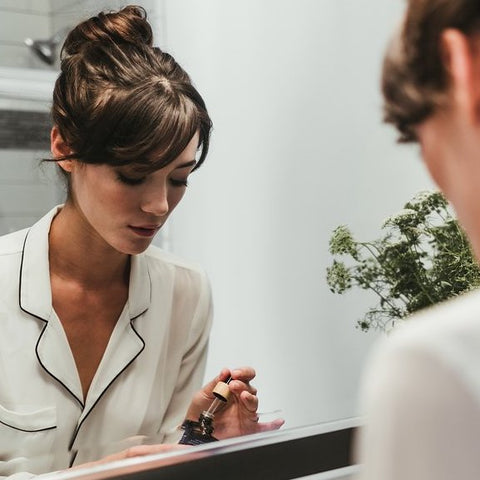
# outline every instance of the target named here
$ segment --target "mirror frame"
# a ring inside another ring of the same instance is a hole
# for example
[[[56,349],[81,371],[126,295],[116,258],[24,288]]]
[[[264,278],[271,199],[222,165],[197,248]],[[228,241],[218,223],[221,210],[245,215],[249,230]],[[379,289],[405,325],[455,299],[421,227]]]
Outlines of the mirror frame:
[[[55,473],[55,480],[103,480],[107,479],[136,480],[179,480],[195,478],[227,478],[231,480],[263,480],[267,478],[293,479],[314,474],[321,474],[323,479],[345,479],[358,472],[359,466],[354,464],[353,455],[353,439],[361,422],[358,417],[334,422],[282,430],[239,437],[167,453],[127,459],[93,467]]]

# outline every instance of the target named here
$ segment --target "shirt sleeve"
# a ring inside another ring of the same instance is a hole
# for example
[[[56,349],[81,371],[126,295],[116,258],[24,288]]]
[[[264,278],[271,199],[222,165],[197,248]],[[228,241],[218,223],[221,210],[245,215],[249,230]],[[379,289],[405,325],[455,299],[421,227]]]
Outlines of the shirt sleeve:
[[[454,479],[471,480],[480,478],[480,456],[478,450],[480,443],[480,410],[475,398],[462,380],[437,358],[427,352],[396,349],[376,358],[366,376],[364,386],[365,425],[360,431],[356,447],[357,459],[361,466],[361,480],[449,480]]]
[[[205,372],[208,349],[208,343],[213,315],[213,308],[210,284],[204,272],[201,277],[201,283],[199,299],[188,335],[188,348],[183,357],[175,390],[165,414],[160,433],[160,441],[164,443],[175,443],[179,441],[182,433],[179,427],[191,402],[194,393],[201,388]]]

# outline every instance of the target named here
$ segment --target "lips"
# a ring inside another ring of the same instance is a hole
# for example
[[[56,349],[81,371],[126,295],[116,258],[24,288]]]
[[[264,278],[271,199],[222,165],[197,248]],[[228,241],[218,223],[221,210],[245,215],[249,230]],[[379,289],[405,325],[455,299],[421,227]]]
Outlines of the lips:
[[[161,225],[150,225],[134,226],[130,225],[129,228],[135,233],[140,236],[145,237],[153,237],[157,232],[160,229]]]

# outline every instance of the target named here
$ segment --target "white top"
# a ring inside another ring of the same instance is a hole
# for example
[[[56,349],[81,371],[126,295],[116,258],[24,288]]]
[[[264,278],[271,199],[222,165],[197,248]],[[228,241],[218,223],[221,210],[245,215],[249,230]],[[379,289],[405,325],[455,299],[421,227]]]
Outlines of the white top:
[[[78,372],[63,328],[52,306],[48,258],[48,231],[58,207],[50,212],[31,228],[0,237],[0,476],[25,471],[37,474],[91,461],[140,442],[137,436],[146,436],[157,442],[176,442],[180,435],[176,427],[181,423],[193,395],[203,380],[212,312],[210,286],[203,271],[152,246],[143,253],[132,257],[128,300],[116,324],[103,357],[84,401]]]
[[[480,476],[480,291],[476,291],[427,310],[410,318],[404,325],[397,327],[390,337],[381,343],[372,355],[363,383],[363,403],[366,425],[361,431],[358,448],[358,460],[364,464],[362,480],[478,480]]]

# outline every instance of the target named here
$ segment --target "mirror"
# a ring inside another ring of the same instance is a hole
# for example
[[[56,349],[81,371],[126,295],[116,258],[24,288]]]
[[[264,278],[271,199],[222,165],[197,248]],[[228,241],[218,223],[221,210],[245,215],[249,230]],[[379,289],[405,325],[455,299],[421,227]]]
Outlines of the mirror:
[[[391,32],[401,16],[404,2],[377,0],[245,0],[238,2],[219,0],[155,0],[138,2],[145,6],[156,29],[156,43],[173,54],[190,75],[207,102],[214,124],[211,152],[205,164],[192,179],[187,196],[172,217],[162,241],[172,251],[202,264],[210,277],[214,293],[215,315],[206,378],[214,377],[223,366],[252,365],[257,369],[261,411],[280,410],[288,428],[358,416],[358,385],[365,360],[377,335],[361,333],[354,324],[371,303],[364,291],[340,296],[331,294],[325,280],[325,269],[331,262],[327,244],[334,227],[347,223],[358,238],[376,237],[384,219],[401,208],[415,192],[433,186],[422,166],[416,147],[397,146],[392,128],[382,125],[379,80],[382,55]],[[121,2],[83,2],[58,16],[69,22],[105,7],[117,8]],[[61,27],[58,22],[53,29],[35,34],[46,39]],[[63,4],[52,0],[52,9]],[[31,66],[49,70],[44,64]]]
[[[182,255],[193,257],[206,267],[212,281],[215,301],[215,317],[207,375],[213,375],[221,365],[252,364],[257,368],[262,411],[281,409],[289,427],[358,416],[358,385],[363,365],[376,335],[357,330],[354,323],[371,305],[372,298],[365,291],[333,295],[325,282],[325,270],[332,260],[327,248],[331,232],[336,226],[347,223],[358,238],[369,239],[377,237],[384,219],[401,209],[416,191],[432,187],[414,146],[398,146],[393,128],[382,124],[379,82],[382,57],[388,38],[401,17],[404,2],[376,0],[261,0],[247,0],[240,3],[211,0],[207,4],[193,0],[166,1],[168,47],[189,72],[205,97],[214,121],[211,157],[193,180],[190,192],[171,222],[172,247]]]

